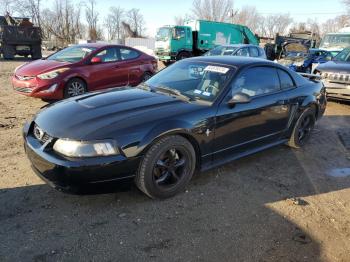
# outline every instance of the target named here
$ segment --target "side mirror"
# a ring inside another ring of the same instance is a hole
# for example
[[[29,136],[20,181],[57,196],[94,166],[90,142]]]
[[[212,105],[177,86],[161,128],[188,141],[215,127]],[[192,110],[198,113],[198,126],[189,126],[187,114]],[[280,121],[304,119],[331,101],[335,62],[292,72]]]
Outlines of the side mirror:
[[[235,105],[235,104],[239,104],[248,103],[252,100],[251,99],[247,94],[243,93],[236,93],[228,102],[227,104],[231,107]]]
[[[93,57],[91,60],[91,64],[93,64],[102,63],[102,59],[99,57]]]

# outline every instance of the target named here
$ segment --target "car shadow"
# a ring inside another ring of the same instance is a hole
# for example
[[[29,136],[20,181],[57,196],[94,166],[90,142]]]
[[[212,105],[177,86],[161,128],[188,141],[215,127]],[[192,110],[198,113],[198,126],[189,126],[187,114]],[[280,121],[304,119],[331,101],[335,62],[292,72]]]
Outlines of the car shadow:
[[[44,184],[0,189],[0,261],[7,261],[163,261],[322,261],[327,259],[321,247],[321,240],[304,224],[294,221],[292,214],[305,215],[306,222],[310,211],[317,205],[318,196],[330,193],[336,193],[350,187],[350,176],[336,177],[331,175],[333,169],[349,167],[348,152],[339,137],[338,130],[343,128],[350,120],[350,116],[325,116],[314,132],[312,138],[303,149],[295,150],[282,146],[267,150],[195,176],[185,192],[173,198],[161,201],[151,200],[142,194],[130,183],[116,188],[104,187],[84,195],[72,195],[59,192]]]

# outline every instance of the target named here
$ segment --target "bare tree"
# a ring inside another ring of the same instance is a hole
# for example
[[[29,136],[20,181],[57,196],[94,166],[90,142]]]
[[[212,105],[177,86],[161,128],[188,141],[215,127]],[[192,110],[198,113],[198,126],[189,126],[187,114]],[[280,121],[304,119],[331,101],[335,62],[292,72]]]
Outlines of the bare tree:
[[[233,9],[233,1],[231,0],[194,0],[193,2],[192,9],[193,15],[198,19],[203,19],[212,21],[216,21],[223,22],[228,21],[229,16],[229,12]]]
[[[277,33],[281,34],[285,34],[287,31],[288,27],[292,24],[293,20],[290,16],[289,14],[283,14],[279,15],[270,15],[264,18],[264,24],[266,36],[270,37],[274,37]]]
[[[16,11],[19,15],[24,16],[29,16],[34,24],[40,27],[41,27],[41,11],[42,1],[40,0],[17,0],[17,6]]]
[[[98,36],[97,31],[98,30],[97,27],[98,17],[99,13],[96,10],[96,4],[95,0],[88,0],[88,1],[85,8],[85,12],[86,20],[88,24],[88,28],[89,38],[92,40],[97,40]]]
[[[0,15],[5,15],[7,12],[9,15],[13,15],[15,12],[16,7],[18,4],[18,2],[14,0],[1,0],[0,9]]]
[[[330,19],[326,21],[326,22],[322,24],[322,28],[321,35],[323,35],[327,33],[336,32],[340,29],[342,28],[350,25],[350,16],[346,15],[341,15],[334,18],[335,19]]]
[[[193,16],[189,14],[184,14],[186,15],[181,16],[183,15],[176,16],[174,17],[174,21],[176,25],[182,25],[186,24],[184,23],[193,19]]]
[[[120,7],[112,7],[111,6],[110,11],[105,20],[105,25],[107,30],[108,40],[121,39],[122,37],[123,30],[122,25],[122,19],[123,21],[125,15],[125,11]]]
[[[126,15],[128,23],[133,31],[137,34],[136,35],[142,36],[144,33],[146,28],[144,26],[145,23],[143,15],[141,14],[139,9],[134,8],[130,10],[126,13]]]
[[[82,37],[82,25],[80,15],[81,5],[75,6],[68,0],[55,0],[54,4],[52,9],[46,9],[42,11],[41,16],[41,24],[44,35],[48,40],[53,38],[57,41],[59,45],[66,45],[71,43],[75,43],[77,39]]]
[[[234,16],[232,21],[237,24],[241,24],[246,26],[250,28],[253,32],[258,33],[259,33],[260,27],[259,29],[260,22],[261,24],[262,17],[258,12],[255,6],[244,6],[241,10],[236,12]]]

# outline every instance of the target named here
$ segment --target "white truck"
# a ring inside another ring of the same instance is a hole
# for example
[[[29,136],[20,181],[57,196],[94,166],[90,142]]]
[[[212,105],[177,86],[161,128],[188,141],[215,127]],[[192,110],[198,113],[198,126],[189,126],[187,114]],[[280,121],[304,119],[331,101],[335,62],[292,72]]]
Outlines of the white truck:
[[[337,32],[335,33],[329,33],[324,36],[321,42],[319,47],[320,49],[329,51],[334,55],[335,55],[341,51],[346,47],[350,47],[350,27],[346,27],[341,29]]]

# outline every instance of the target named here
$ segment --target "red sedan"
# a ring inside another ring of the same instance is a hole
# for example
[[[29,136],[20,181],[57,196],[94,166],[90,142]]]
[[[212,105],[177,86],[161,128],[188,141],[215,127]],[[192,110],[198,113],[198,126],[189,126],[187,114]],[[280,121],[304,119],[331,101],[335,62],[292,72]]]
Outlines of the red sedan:
[[[44,59],[34,61],[20,66],[16,69],[12,78],[13,87],[16,92],[33,97],[41,98],[47,100],[55,100],[80,95],[86,92],[108,88],[128,85],[134,86],[151,77],[157,70],[157,60],[153,57],[133,48],[119,45],[93,44],[86,44],[82,45],[77,45],[66,48]]]

